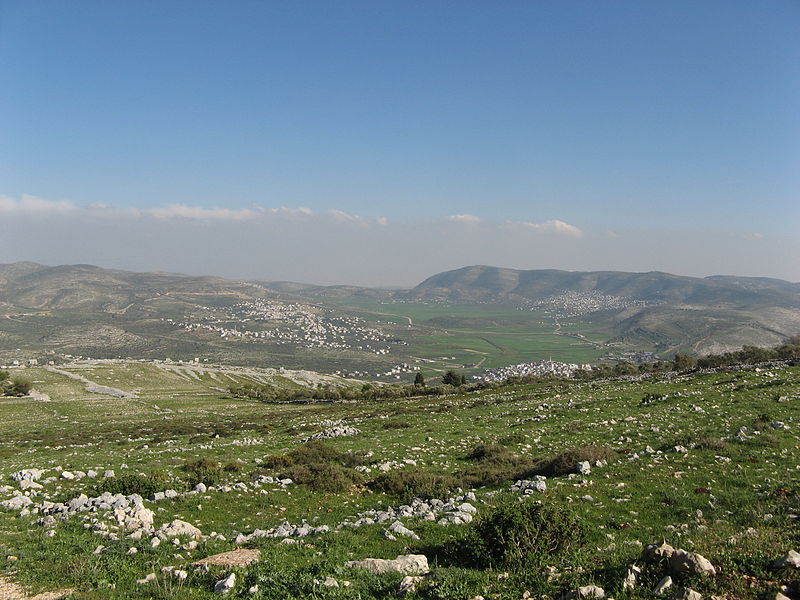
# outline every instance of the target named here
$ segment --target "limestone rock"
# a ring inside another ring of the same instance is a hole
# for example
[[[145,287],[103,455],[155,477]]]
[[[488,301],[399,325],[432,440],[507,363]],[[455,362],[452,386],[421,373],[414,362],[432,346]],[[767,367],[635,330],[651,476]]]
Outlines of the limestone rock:
[[[649,544],[643,549],[642,556],[643,559],[649,562],[657,562],[663,559],[670,559],[675,551],[675,549],[664,541],[657,544]]]
[[[170,524],[161,525],[157,533],[160,538],[183,537],[188,537],[193,538],[200,537],[202,534],[201,530],[189,523],[175,518]]]
[[[427,557],[423,555],[401,555],[396,558],[391,560],[383,559],[369,558],[358,561],[347,561],[346,566],[354,568],[364,569],[375,574],[381,574],[389,572],[396,572],[408,575],[416,575],[428,573],[429,569]]]
[[[193,566],[200,566],[204,565],[211,566],[219,566],[228,568],[243,567],[261,559],[261,550],[239,548],[231,551],[225,552],[207,557],[192,563]]]
[[[706,558],[699,554],[678,549],[674,551],[670,559],[670,568],[677,573],[686,572],[695,574],[712,575],[716,575],[716,569]]]
[[[214,587],[214,593],[221,594],[225,594],[229,592],[234,589],[236,581],[235,573],[231,573],[229,576],[224,579],[217,581]]]

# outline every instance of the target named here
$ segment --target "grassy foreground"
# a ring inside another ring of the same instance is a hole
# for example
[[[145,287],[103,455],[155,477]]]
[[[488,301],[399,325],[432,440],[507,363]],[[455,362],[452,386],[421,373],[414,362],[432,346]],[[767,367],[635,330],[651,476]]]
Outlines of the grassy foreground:
[[[676,574],[674,588],[689,586],[706,597],[755,599],[800,593],[798,569],[775,569],[771,563],[791,550],[800,550],[800,367],[725,372],[632,382],[545,383],[496,389],[462,396],[353,403],[271,405],[234,399],[188,378],[154,379],[123,365],[103,384],[138,388],[137,399],[87,394],[80,382],[41,371],[34,386],[51,397],[49,402],[0,398],[0,500],[11,499],[19,485],[9,475],[22,469],[43,469],[42,488],[26,492],[35,503],[118,492],[139,492],[154,515],[155,529],[178,518],[199,527],[203,535],[193,543],[185,537],[151,546],[151,534],[132,540],[119,531],[117,541],[97,534],[91,518],[105,519],[102,513],[77,512],[50,525],[39,524],[42,515],[0,509],[0,574],[40,590],[76,588],[73,598],[213,598],[214,583],[235,571],[238,580],[228,598],[397,598],[401,573],[377,575],[345,566],[346,561],[424,553],[432,569],[406,597],[428,599],[558,597],[580,586],[597,585],[614,598],[650,598],[667,567],[640,561],[643,545],[660,541],[704,555],[716,567],[716,576]],[[474,491],[475,520],[468,524],[440,524],[437,520],[397,517],[418,539],[387,531],[395,520],[338,529],[368,510],[405,506],[415,496],[445,499]],[[261,549],[261,560],[246,567],[196,571],[191,562],[241,546]],[[255,530],[305,522],[313,527],[328,526],[331,531],[287,539],[248,536]],[[509,488],[518,479],[532,479],[545,475],[547,490],[526,496]],[[304,444],[310,436],[346,425],[350,435]],[[622,589],[626,571],[634,563],[643,569],[635,588]],[[65,479],[62,472],[98,472],[96,477]],[[178,491],[176,498],[152,500],[154,492]],[[576,462],[589,460],[589,474],[575,473]],[[292,484],[269,483],[268,477],[292,477]],[[199,481],[211,487],[204,492],[187,494]],[[164,567],[187,571],[186,579],[177,576]],[[527,518],[538,510],[546,521]]]

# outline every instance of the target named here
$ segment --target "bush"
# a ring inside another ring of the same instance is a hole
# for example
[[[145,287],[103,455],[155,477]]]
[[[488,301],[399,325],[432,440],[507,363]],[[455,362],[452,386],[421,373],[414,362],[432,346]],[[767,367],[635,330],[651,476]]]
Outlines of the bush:
[[[458,486],[456,478],[450,475],[442,475],[423,471],[404,469],[383,473],[368,484],[371,489],[401,498],[406,501],[416,498],[446,498],[450,491]]]
[[[464,459],[469,461],[473,461],[477,463],[461,471],[460,475],[465,487],[476,487],[496,485],[523,478],[535,468],[538,463],[533,459],[521,456],[502,446],[484,444],[475,447]]]
[[[459,554],[466,565],[478,568],[500,568],[515,570],[550,564],[555,560],[567,558],[579,549],[587,536],[587,527],[568,507],[549,504],[538,504],[530,501],[520,502],[516,501],[486,512],[470,525],[463,537],[454,542],[453,550]]]
[[[597,461],[603,460],[610,461],[617,457],[617,453],[613,449],[602,446],[590,446],[592,445],[575,448],[565,451],[548,460],[539,463],[528,475],[534,474],[543,475],[550,477],[564,475],[576,472],[576,466],[578,462],[588,461],[593,464]]]
[[[207,458],[201,458],[196,460],[186,462],[183,466],[183,470],[189,472],[189,484],[192,486],[201,483],[208,485],[215,485],[220,481],[222,474],[222,470],[218,462]]]
[[[297,464],[288,468],[282,472],[282,477],[291,478],[295,483],[305,485],[316,491],[322,492],[339,493],[347,492],[355,486],[363,485],[364,479],[362,475],[354,470],[335,463],[308,464]]]
[[[277,471],[280,477],[292,479],[295,483],[305,485],[317,491],[338,493],[348,491],[354,486],[364,484],[364,477],[352,468],[363,463],[362,455],[349,452],[342,452],[333,447],[321,442],[309,442],[294,449],[285,455],[273,455],[266,457],[260,466]]]
[[[144,498],[151,498],[156,492],[164,490],[168,484],[168,480],[165,474],[158,472],[154,472],[143,476],[136,474],[127,474],[114,478],[105,479],[94,486],[90,495],[96,496],[108,492],[112,494],[122,494],[127,496],[133,494],[138,494]]]
[[[22,397],[28,395],[32,387],[30,383],[21,379],[6,379],[2,381],[2,395],[17,397]]]

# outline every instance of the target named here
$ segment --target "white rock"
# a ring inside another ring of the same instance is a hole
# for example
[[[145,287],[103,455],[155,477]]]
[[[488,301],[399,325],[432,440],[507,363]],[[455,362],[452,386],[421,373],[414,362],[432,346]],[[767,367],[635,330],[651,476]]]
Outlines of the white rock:
[[[214,587],[214,593],[225,594],[229,592],[234,589],[236,581],[235,573],[231,573],[228,577],[224,579],[217,582]]]

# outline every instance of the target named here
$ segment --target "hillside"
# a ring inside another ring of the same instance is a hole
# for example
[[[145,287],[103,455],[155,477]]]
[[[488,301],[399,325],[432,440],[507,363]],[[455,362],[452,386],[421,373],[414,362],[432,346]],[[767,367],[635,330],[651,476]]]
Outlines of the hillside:
[[[520,270],[481,266],[471,266],[434,275],[400,297],[407,300],[468,303],[509,303],[525,308],[544,309],[558,319],[584,318],[611,331],[607,341],[630,347],[645,347],[660,353],[682,351],[702,354],[732,350],[744,344],[759,345],[775,344],[800,331],[800,284],[766,278],[719,276],[696,278],[658,272],[638,273],[614,272],[572,272],[553,270]]]
[[[193,359],[198,357],[215,362],[349,372],[359,369],[374,374],[389,370],[397,361],[396,355],[387,356],[400,342],[391,327],[378,328],[342,309],[313,302],[288,293],[275,292],[253,282],[162,273],[139,273],[82,265],[45,266],[32,263],[0,264],[0,357],[4,360],[35,358],[44,355],[69,355],[101,358]]]
[[[706,278],[696,278],[659,272],[631,273],[614,271],[580,272],[553,270],[522,270],[485,266],[470,266],[433,275],[402,296],[406,298],[443,300],[456,302],[542,300],[566,291],[601,294],[654,303],[761,305],[800,307],[800,284],[774,279],[718,276]]]
[[[213,599],[217,584],[234,574],[227,597],[277,600],[294,598],[386,600],[401,597],[419,600],[565,598],[582,586],[597,585],[608,598],[647,600],[667,575],[673,588],[661,597],[752,600],[798,596],[800,569],[779,559],[800,550],[797,426],[800,421],[800,368],[777,364],[707,373],[681,373],[638,380],[564,381],[500,387],[442,397],[271,405],[234,398],[220,389],[222,380],[273,377],[267,372],[117,361],[66,365],[60,371],[20,369],[49,400],[0,398],[4,418],[0,424],[0,592],[7,577],[42,591],[74,589],[73,600]],[[357,560],[416,555],[413,571],[373,573]],[[136,395],[128,398],[88,391],[68,374]],[[661,554],[681,549],[703,573],[676,560],[660,559],[648,545],[662,543]],[[689,587],[699,596],[673,592]]]

